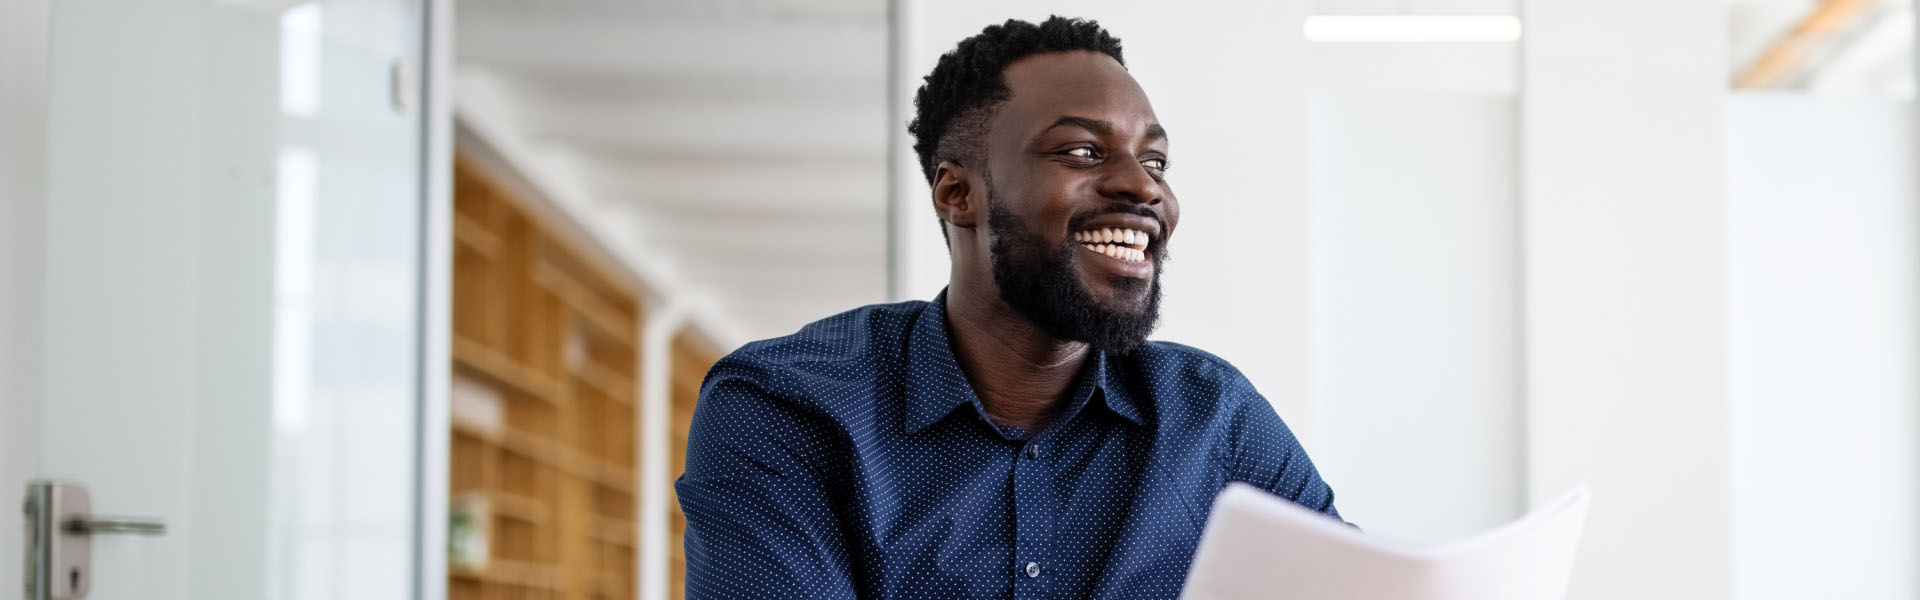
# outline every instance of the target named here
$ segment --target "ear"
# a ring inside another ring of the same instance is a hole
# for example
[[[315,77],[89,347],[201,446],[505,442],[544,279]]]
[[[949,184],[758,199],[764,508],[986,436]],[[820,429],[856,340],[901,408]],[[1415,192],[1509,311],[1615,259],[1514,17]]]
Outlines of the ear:
[[[966,167],[951,161],[942,161],[936,168],[932,188],[932,198],[935,210],[942,221],[960,228],[972,228],[976,226],[985,208],[985,190],[978,189],[983,183],[975,181]]]

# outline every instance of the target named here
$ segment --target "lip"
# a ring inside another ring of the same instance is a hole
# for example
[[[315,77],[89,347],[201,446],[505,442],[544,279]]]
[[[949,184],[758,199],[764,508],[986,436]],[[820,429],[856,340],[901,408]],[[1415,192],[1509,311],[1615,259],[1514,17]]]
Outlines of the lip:
[[[1104,271],[1111,275],[1139,279],[1147,279],[1153,276],[1154,263],[1152,246],[1149,247],[1147,260],[1137,262],[1121,260],[1092,250],[1081,244],[1074,243],[1082,258],[1081,264]]]

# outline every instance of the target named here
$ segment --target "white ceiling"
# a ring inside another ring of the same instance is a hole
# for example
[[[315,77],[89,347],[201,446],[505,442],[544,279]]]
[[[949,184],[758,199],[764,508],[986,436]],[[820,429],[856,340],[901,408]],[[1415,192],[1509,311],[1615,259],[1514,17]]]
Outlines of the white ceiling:
[[[784,334],[811,320],[861,304],[884,300],[886,285],[886,156],[888,135],[903,124],[887,122],[887,0],[459,0],[456,21],[458,99],[465,118],[485,118],[492,129],[510,132],[549,179],[561,179],[583,212],[606,222],[626,238],[610,244],[635,250],[737,327],[739,337],[758,338]],[[1386,47],[1317,50],[1315,84],[1374,83],[1402,87],[1415,80],[1451,82],[1437,87],[1512,90],[1512,48],[1415,49],[1423,61]],[[1912,0],[1888,0],[1858,32],[1837,44],[1794,84],[1801,89],[1912,93]],[[1744,66],[1818,4],[1818,0],[1729,0],[1729,74]],[[1515,0],[1315,0],[1315,11],[1324,14],[1512,14]]]
[[[459,94],[490,93],[488,116],[525,144],[548,177],[560,177],[590,205],[585,212],[626,224],[627,241],[703,302],[713,302],[747,339],[780,335],[833,312],[886,299],[886,106],[887,8],[885,0],[738,1],[460,0],[456,17]]]

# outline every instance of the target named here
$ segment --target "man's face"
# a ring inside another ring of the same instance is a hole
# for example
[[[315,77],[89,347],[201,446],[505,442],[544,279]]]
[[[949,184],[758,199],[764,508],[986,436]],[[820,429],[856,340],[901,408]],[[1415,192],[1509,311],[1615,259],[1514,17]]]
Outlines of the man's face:
[[[1104,351],[1126,352],[1142,342],[1157,320],[1160,275],[1167,241],[1178,220],[1178,204],[1164,178],[1169,142],[1143,91],[1119,63],[1100,53],[1067,52],[1028,57],[1010,65],[1003,75],[1012,95],[995,113],[987,138],[988,227],[993,274],[1003,301],[1055,336],[1087,342]]]

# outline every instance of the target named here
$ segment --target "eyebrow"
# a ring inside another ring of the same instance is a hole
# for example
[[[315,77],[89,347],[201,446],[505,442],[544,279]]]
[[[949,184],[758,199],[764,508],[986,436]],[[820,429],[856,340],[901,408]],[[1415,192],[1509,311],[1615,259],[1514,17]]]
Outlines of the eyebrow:
[[[1116,131],[1117,127],[1110,121],[1083,117],[1063,116],[1058,119],[1047,128],[1041,132],[1042,134],[1062,126],[1075,126],[1100,135],[1109,135]],[[1162,125],[1156,122],[1148,125],[1145,137],[1149,140],[1165,140],[1169,139],[1166,131]]]

